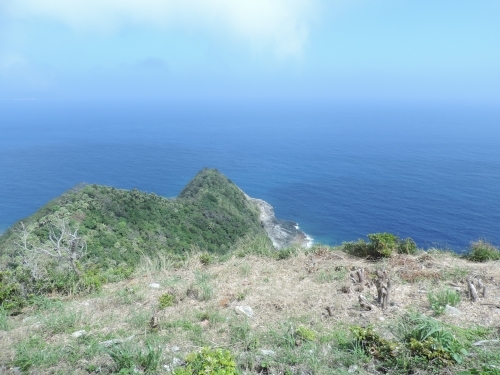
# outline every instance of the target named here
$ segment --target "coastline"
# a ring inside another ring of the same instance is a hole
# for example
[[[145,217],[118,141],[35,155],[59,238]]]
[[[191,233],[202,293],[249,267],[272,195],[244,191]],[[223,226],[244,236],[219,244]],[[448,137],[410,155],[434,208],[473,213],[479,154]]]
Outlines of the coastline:
[[[256,198],[252,198],[245,194],[245,195],[249,201],[257,205],[260,211],[259,219],[268,236],[271,240],[274,247],[278,250],[296,245],[307,248],[311,247],[314,241],[314,239],[299,229],[299,225],[295,222],[278,219],[275,216],[273,207],[267,202],[261,199]]]

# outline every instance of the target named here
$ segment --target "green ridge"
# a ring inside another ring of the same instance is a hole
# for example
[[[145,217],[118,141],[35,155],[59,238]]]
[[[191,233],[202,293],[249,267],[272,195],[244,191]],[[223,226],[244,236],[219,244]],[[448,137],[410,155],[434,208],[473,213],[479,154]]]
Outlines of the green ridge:
[[[265,235],[258,218],[258,209],[235,184],[215,169],[204,169],[197,174],[176,199],[169,199],[136,190],[131,191],[96,185],[78,186],[52,201],[33,215],[22,221],[28,229],[30,245],[48,245],[50,231],[64,220],[68,228],[78,229],[78,234],[85,240],[87,247],[86,255],[78,260],[78,268],[83,272],[94,269],[94,274],[115,270],[132,270],[143,255],[153,256],[158,253],[183,255],[192,250],[198,250],[221,254],[228,252],[237,240],[247,235]],[[19,222],[0,238],[0,271],[4,271],[4,278],[21,280],[27,285],[31,276],[23,264],[23,251],[19,244]],[[42,255],[44,266],[52,278],[66,270],[61,270],[62,264]]]

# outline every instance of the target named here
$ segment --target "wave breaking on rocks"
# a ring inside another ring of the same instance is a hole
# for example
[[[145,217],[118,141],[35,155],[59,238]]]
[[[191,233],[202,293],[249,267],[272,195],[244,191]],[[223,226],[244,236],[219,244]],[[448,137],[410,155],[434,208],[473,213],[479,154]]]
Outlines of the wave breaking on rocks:
[[[313,239],[299,229],[298,223],[291,221],[282,220],[275,217],[274,210],[272,206],[267,202],[261,199],[246,197],[260,208],[260,221],[268,236],[277,250],[297,245],[304,247],[310,247],[313,243]]]

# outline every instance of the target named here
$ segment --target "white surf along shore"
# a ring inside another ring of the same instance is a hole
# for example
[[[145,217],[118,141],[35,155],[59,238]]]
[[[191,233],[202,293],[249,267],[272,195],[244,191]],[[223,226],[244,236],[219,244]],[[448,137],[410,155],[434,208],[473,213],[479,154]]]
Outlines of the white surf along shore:
[[[296,222],[276,219],[273,207],[267,202],[261,199],[256,198],[252,198],[245,194],[250,201],[258,206],[260,210],[260,214],[259,218],[262,225],[272,242],[274,247],[278,250],[292,246],[297,245],[308,248],[311,247],[314,241],[312,237],[309,236],[299,229],[299,226]]]

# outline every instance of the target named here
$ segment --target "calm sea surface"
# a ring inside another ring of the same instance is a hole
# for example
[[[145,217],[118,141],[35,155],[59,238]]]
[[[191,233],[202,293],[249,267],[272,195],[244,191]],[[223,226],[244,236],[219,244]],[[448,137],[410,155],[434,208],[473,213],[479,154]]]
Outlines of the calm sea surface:
[[[66,104],[27,102],[0,102],[0,232],[32,213],[49,201],[80,182],[103,184],[128,189],[135,188],[167,197],[176,196],[187,182],[203,167],[216,167],[251,196],[264,199],[274,206],[277,217],[297,221],[301,228],[318,242],[335,244],[364,237],[369,233],[385,231],[414,238],[421,247],[438,246],[463,251],[471,241],[481,238],[500,245],[500,110],[461,108],[380,108],[364,106],[300,108],[203,108],[192,106]]]

